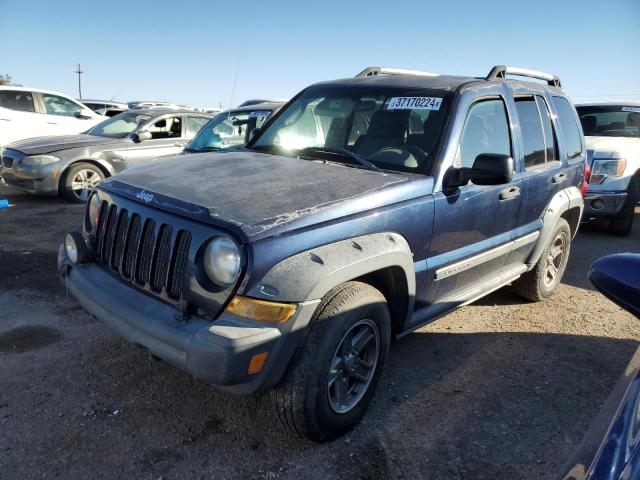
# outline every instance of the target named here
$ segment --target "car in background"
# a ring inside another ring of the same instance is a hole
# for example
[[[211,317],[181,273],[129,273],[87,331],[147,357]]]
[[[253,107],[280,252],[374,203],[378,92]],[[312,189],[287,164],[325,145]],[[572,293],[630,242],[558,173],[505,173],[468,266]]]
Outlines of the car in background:
[[[169,102],[161,101],[151,101],[139,100],[137,101],[131,101],[127,103],[128,109],[136,109],[156,107],[156,106],[163,107],[175,107],[175,105]]]
[[[588,190],[585,199],[584,219],[595,218],[609,218],[609,231],[617,235],[627,235],[631,232],[634,216],[635,207],[640,201],[640,101],[617,101],[610,102],[583,103],[576,106],[580,119],[589,153],[590,171]]]
[[[640,478],[640,347],[634,355],[580,444],[561,471],[561,477],[565,480],[619,480]],[[640,319],[640,254],[625,253],[606,256],[594,262],[589,273],[589,280],[605,296]]]
[[[112,107],[110,108],[105,108],[97,110],[96,113],[106,117],[112,117],[121,113],[125,112],[129,110],[128,108],[122,108]]]
[[[238,108],[220,113],[210,120],[185,147],[185,153],[191,153],[221,150],[245,146],[257,129],[261,128],[267,119],[284,105],[283,101],[276,103],[260,103]]]
[[[91,109],[96,112],[100,112],[102,110],[107,110],[118,109],[124,111],[129,109],[127,103],[116,102],[109,100],[82,99],[76,99],[80,102]]]
[[[0,86],[0,148],[12,142],[29,138],[44,136],[77,134],[85,131],[104,120],[104,117],[99,115],[86,106],[72,98],[59,92],[23,87]]]
[[[237,108],[254,105],[261,103],[286,103],[287,100],[279,99],[249,99],[239,104]]]
[[[166,110],[132,110],[108,119],[81,134],[69,136],[47,137],[25,140],[11,144],[2,151],[0,176],[5,184],[9,187],[41,195],[60,195],[72,202],[85,202],[91,190],[103,179],[134,165],[138,165],[156,158],[180,152],[188,140],[193,137],[212,116],[203,113]]]

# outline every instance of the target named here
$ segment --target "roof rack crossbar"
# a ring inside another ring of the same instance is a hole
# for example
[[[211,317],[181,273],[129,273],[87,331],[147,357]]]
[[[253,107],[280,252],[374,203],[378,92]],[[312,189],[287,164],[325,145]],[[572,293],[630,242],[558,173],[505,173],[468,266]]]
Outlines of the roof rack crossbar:
[[[387,75],[406,75],[427,76],[429,77],[438,76],[438,74],[434,73],[415,70],[394,68],[388,67],[368,67],[356,75],[356,78],[360,77],[364,77],[380,75],[384,74]]]
[[[489,74],[484,78],[487,80],[498,80],[505,79],[507,75],[513,75],[538,79],[546,81],[548,85],[552,86],[561,87],[561,82],[558,76],[543,72],[524,68],[500,65],[493,67]]]

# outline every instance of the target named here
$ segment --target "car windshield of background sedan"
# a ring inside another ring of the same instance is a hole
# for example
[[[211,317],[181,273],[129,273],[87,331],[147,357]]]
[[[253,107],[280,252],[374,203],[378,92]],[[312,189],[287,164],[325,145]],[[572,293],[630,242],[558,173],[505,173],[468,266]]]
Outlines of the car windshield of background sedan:
[[[90,135],[114,138],[123,138],[137,130],[140,126],[150,120],[152,116],[136,113],[126,112],[110,118],[100,123],[86,132],[86,133]]]
[[[605,106],[580,106],[576,107],[578,112],[585,136],[601,136],[624,137],[631,137],[640,138],[640,105],[635,106],[615,105],[609,105]]]
[[[208,122],[189,143],[184,150],[188,153],[192,153],[208,151],[212,151],[245,146],[248,140],[250,131],[255,128],[260,128],[273,111],[269,110],[259,110],[247,111],[226,112],[220,113]]]
[[[318,87],[308,90],[290,104],[257,139],[250,147],[260,151],[269,151],[290,156],[336,161],[366,168],[413,172],[419,171],[429,173],[432,167],[432,156],[441,133],[447,99],[424,91],[391,89]]]

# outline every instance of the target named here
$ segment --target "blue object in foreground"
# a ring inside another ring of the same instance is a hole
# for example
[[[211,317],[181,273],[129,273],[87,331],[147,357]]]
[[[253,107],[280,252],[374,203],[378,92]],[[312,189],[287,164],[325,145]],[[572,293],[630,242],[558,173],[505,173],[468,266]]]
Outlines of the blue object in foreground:
[[[580,480],[584,479],[595,480],[640,479],[640,347],[636,352],[576,451],[563,469],[562,478]],[[599,291],[620,306],[640,318],[640,254],[627,254],[609,255],[594,262],[588,275],[590,280]]]
[[[0,208],[7,208],[9,207],[9,203],[7,199],[0,199]]]

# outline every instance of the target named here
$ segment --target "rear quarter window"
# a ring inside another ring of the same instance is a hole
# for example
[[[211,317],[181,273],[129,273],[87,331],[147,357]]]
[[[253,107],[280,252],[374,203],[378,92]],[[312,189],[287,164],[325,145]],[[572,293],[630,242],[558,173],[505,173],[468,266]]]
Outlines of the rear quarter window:
[[[581,155],[582,151],[582,135],[581,128],[578,124],[574,110],[568,100],[562,97],[553,96],[552,99],[553,105],[557,115],[559,124],[564,140],[565,150],[568,158],[572,159]]]

